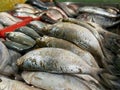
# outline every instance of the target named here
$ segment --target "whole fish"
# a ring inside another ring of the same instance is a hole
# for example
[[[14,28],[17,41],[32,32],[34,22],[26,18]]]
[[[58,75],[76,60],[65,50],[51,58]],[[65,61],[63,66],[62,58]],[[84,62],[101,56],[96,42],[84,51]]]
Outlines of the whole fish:
[[[14,80],[12,80],[3,76],[0,76],[0,90],[42,90],[40,89],[29,86],[26,84],[20,81]]]
[[[28,26],[25,26],[21,27],[15,30],[15,32],[21,32],[31,37],[35,40],[40,37],[38,33],[31,28],[27,27]]]
[[[40,30],[39,31],[49,36],[51,36],[67,40],[75,44],[81,48],[88,51],[95,57],[97,61],[100,66],[104,66],[102,65],[107,66],[103,64],[105,64],[105,62],[104,55],[101,47],[99,42],[96,38],[91,31],[84,27],[79,25],[67,22],[59,22],[61,23],[57,23],[51,26],[47,26],[44,28]]]
[[[7,32],[6,35],[7,38],[12,41],[15,42],[19,43],[24,45],[33,47],[35,44],[36,43],[35,40],[23,33],[19,32]]]
[[[119,13],[118,15],[111,13],[104,9],[99,7],[93,6],[82,6],[84,7],[80,7],[79,10],[80,13],[83,12],[91,13],[101,15],[108,17],[114,18],[119,17],[120,17]]]
[[[29,52],[17,60],[17,64],[19,68],[20,67],[23,70],[27,70],[40,71],[44,71],[54,73],[72,73],[76,74],[78,73],[89,74],[93,76],[94,77],[99,80],[99,76],[98,78],[97,74],[102,72],[103,70],[99,68],[92,67],[89,65],[77,55],[67,50],[62,49],[58,48],[39,48],[41,49],[34,50]]]
[[[99,15],[86,13],[83,13],[81,14],[76,18],[84,21],[88,21],[93,22],[98,24],[104,28],[106,28],[114,26],[120,23],[120,20],[116,21],[115,21],[110,18]]]
[[[95,67],[99,68],[99,67],[93,56],[88,52],[84,50],[83,50],[75,45],[74,44],[62,39],[55,38],[55,37],[44,36],[42,37],[37,39],[37,45],[39,45],[41,47],[49,47],[60,48],[65,49],[71,51],[79,56],[84,60],[85,60],[86,63],[93,67]]]
[[[3,25],[7,25],[7,26],[11,25],[16,24],[16,23],[22,21],[19,19],[17,19],[11,15],[6,12],[1,12],[0,15],[0,21]]]
[[[52,74],[43,72],[23,72],[22,75],[23,79],[29,84],[31,84],[39,88],[42,88],[46,90],[91,90],[87,85],[83,83],[81,79],[67,75]],[[48,78],[49,77],[51,78]]]

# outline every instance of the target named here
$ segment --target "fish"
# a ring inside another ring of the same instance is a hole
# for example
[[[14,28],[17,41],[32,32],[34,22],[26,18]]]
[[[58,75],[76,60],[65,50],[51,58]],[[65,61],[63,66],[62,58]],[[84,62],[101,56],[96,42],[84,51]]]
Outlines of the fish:
[[[17,8],[15,9],[20,8],[25,8],[34,9],[33,6],[29,5],[31,4],[27,4],[23,3],[25,4],[20,3],[19,4],[15,4],[14,8]]]
[[[34,87],[29,86],[26,84],[20,81],[10,79],[6,77],[2,76],[0,76],[0,90],[41,90],[43,89],[39,89]]]
[[[58,7],[65,12],[68,17],[73,17],[77,16],[78,12],[77,11],[79,10],[76,10],[76,11],[69,7],[64,3],[61,3],[55,0],[53,0],[54,4]]]
[[[92,55],[90,55],[92,54],[80,48],[74,44],[65,40],[56,38],[54,37],[46,36],[42,36],[44,37],[38,38],[36,41],[38,46],[39,45],[41,47],[47,47],[60,48],[68,50],[76,54],[82,58],[84,60],[85,60],[86,63],[93,67],[95,67],[99,68],[99,67],[96,61]]]
[[[120,43],[120,35],[110,32],[105,29],[101,27],[97,24],[93,23],[91,23],[93,26],[94,24],[94,26],[100,35],[102,39],[102,43],[104,44],[105,49],[109,50],[111,52],[116,54],[119,53]]]
[[[103,54],[102,58],[103,56],[103,62],[104,60],[108,63],[113,63],[113,61],[112,61],[114,57],[113,57],[112,53],[109,52],[105,47],[103,42],[103,38],[101,38],[101,34],[99,33],[99,29],[103,29],[101,26],[95,23],[90,22],[86,21],[79,20],[72,18],[69,18],[61,20],[64,22],[69,22],[82,26],[86,28],[95,36],[99,43],[101,47]],[[106,66],[106,68],[107,68],[107,67]]]
[[[37,32],[40,36],[43,36],[44,34],[40,32],[39,33],[39,29],[40,29],[46,26],[47,24],[37,20],[33,20],[35,21],[31,21],[30,23],[25,26],[27,26],[31,28]]]
[[[47,90],[82,90],[80,89],[85,90],[91,90],[88,86],[83,83],[82,80],[68,75],[60,74],[61,75],[57,74],[53,74],[44,72],[23,72],[22,75],[23,79],[29,84],[31,84],[39,88],[39,87],[44,89]],[[51,78],[48,78],[49,77]]]
[[[29,46],[18,43],[11,41],[7,41],[9,40],[3,42],[6,46],[8,48],[12,50],[14,50],[22,54],[23,53],[24,53],[30,50],[33,46]]]
[[[17,59],[21,57],[22,55],[22,54],[14,50],[10,49],[8,49],[11,59],[9,66],[10,64],[14,70],[15,71],[17,72],[18,70],[18,66],[17,68],[16,63]]]
[[[23,12],[14,12],[13,15],[19,17],[27,17],[38,18],[38,16],[31,13]]]
[[[64,18],[62,14],[61,15],[61,11],[60,13],[57,9],[49,9],[41,16],[41,20],[48,23],[53,24],[57,22],[59,20],[63,18]]]
[[[103,67],[102,66],[106,67],[108,66],[103,64],[106,64],[104,55],[102,49],[98,40],[93,34],[91,31],[84,27],[73,23],[67,22],[60,22],[58,23],[57,23],[51,26],[50,25],[45,27],[44,28],[39,30],[41,32],[46,35],[62,39],[69,41],[75,44],[79,47],[89,52],[96,58],[97,62],[99,65],[99,66]]]
[[[78,14],[80,15],[76,18],[84,21],[87,21],[99,24],[101,26],[104,28],[112,27],[119,24],[120,22],[120,20],[114,21],[116,20],[113,20],[110,18],[99,15],[95,14],[83,13],[82,14]]]
[[[105,9],[109,12],[115,14],[116,14],[120,13],[120,10],[118,8],[110,6],[106,6]]]
[[[102,8],[94,6],[82,6],[84,7],[80,7],[79,10],[80,13],[84,12],[96,14],[108,17],[115,18],[120,17],[120,15],[118,13],[117,15],[109,12],[106,10]]]
[[[14,17],[6,12],[1,12],[0,15],[0,22],[4,25],[9,26],[15,24],[17,24],[15,23],[22,21],[19,19]]]
[[[23,12],[33,14],[39,13],[39,11],[35,9],[28,8],[24,7],[20,8],[15,9],[15,12]]]
[[[31,24],[35,26],[40,29],[46,26],[47,24],[37,20],[33,20],[35,21],[32,21],[28,24]]]
[[[60,12],[63,17],[64,18],[68,18],[68,17],[65,13],[64,11],[63,11],[59,8],[55,6],[52,6],[48,8],[51,9],[55,9]]]
[[[35,40],[23,33],[19,32],[7,32],[5,35],[7,36],[5,37],[12,41],[17,43],[21,44],[32,47],[36,44]]]
[[[40,37],[38,33],[36,31],[29,27],[25,26],[21,27],[15,30],[15,32],[21,32],[31,37],[35,40]]]
[[[29,1],[25,2],[31,5],[35,6],[42,10],[47,10],[48,8],[48,6],[43,2],[39,0],[33,0],[35,1],[31,0],[27,0]]]
[[[5,71],[4,73],[4,70],[6,67],[10,62],[11,58],[7,48],[0,40],[0,73],[3,74],[3,73],[6,74],[8,72]]]
[[[82,79],[85,84],[89,87],[92,89],[90,90],[104,90],[108,87],[104,87],[102,83],[101,85],[96,79],[89,75],[79,74],[77,74],[78,78]],[[74,74],[73,76],[75,77]],[[75,73],[75,75],[76,75],[76,74]],[[109,89],[110,89],[110,88],[109,87]]]
[[[104,72],[104,70],[100,68],[91,67],[90,65],[89,65],[77,55],[67,50],[58,48],[38,48],[40,49],[36,49],[29,52],[24,55],[17,60],[17,63],[16,63],[19,68],[23,70],[36,71],[41,71],[53,73],[66,73],[79,74],[77,73],[89,74],[98,79],[99,81],[98,73]]]

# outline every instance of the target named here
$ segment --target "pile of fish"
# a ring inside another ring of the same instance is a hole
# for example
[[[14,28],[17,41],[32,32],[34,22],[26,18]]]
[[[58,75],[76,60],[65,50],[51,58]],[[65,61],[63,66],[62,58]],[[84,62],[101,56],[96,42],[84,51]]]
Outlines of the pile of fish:
[[[4,35],[6,35],[6,39],[0,39],[0,82],[0,90],[119,90],[120,88],[120,35],[110,32],[102,27],[113,26],[114,23],[119,24],[119,20],[116,18],[119,18],[119,10],[113,8],[107,9],[98,7],[90,6],[86,6],[82,7],[74,5],[68,6],[58,2],[54,1],[54,5],[49,6],[42,2],[39,2],[39,0],[29,0],[28,4],[17,4],[14,11],[12,11],[13,16],[5,12],[0,12],[0,29],[4,29],[4,26],[9,26],[21,21],[21,20],[14,16],[20,16],[36,18],[40,17],[42,21],[38,20],[35,20],[26,25],[16,29],[14,32],[8,32]],[[110,22],[103,24],[101,21],[107,20],[109,18]],[[90,22],[92,18],[96,22]],[[118,21],[111,21],[111,18]],[[83,16],[87,16],[87,21]],[[3,18],[5,16],[8,18]]]

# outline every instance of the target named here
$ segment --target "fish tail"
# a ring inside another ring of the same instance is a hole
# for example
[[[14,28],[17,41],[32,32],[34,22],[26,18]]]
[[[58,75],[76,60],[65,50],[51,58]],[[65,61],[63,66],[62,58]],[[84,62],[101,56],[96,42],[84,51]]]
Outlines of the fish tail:
[[[112,78],[112,76],[108,79],[107,77],[107,79],[103,76],[105,76],[104,73],[110,73],[104,69],[100,68],[102,69],[98,68],[94,68],[92,73],[91,76],[92,76],[102,85],[107,88],[112,88],[111,84],[112,85],[109,81],[110,81],[110,79],[116,78],[113,76]]]
[[[92,71],[90,72],[91,76],[95,78],[96,80],[100,81],[100,79],[99,74],[105,71],[103,70],[105,69],[99,68],[92,68]]]
[[[120,48],[120,36],[111,32],[105,31],[101,31],[103,32],[100,32],[101,37],[102,35],[104,47],[110,51],[115,54],[118,53],[118,52]]]

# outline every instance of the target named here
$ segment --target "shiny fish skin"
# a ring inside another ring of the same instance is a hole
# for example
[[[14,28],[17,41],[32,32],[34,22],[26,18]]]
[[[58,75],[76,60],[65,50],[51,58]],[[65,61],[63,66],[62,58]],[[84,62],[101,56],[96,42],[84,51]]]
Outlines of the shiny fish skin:
[[[120,23],[120,20],[116,21],[115,21],[110,18],[105,17],[98,15],[92,14],[85,13],[81,14],[76,18],[84,21],[88,21],[93,22],[98,24],[104,28],[106,28],[114,26]]]
[[[22,8],[18,8],[14,10],[17,12],[24,12],[32,14],[35,14],[39,12],[40,11],[38,11],[34,9],[24,7]]]
[[[39,17],[35,15],[30,13],[24,12],[14,12],[13,16],[14,14],[14,16],[23,17],[28,17],[37,18]]]
[[[21,44],[11,41],[4,41],[4,43],[7,47],[7,48],[20,52],[20,53],[23,52],[28,51],[26,50],[33,48],[30,46],[28,46]]]
[[[47,90],[92,90],[82,82],[82,80],[71,76],[65,75],[52,74],[43,72],[23,72],[22,75],[23,79],[29,84],[31,84],[39,88],[39,87],[44,89]],[[51,78],[48,78],[49,77]]]
[[[34,20],[36,21],[32,21],[29,23],[35,26],[40,29],[44,27],[45,25],[46,27],[46,24],[40,21]]]
[[[75,45],[65,40],[56,38],[54,37],[44,36],[42,37],[37,39],[37,45],[39,45],[41,47],[49,47],[60,48],[65,49],[71,51],[79,56],[84,60],[85,60],[86,63],[93,67],[95,67],[99,68],[99,67],[93,56],[88,52],[84,50],[83,50]]]
[[[120,42],[120,35],[110,32],[104,29],[97,24],[93,23],[91,23],[93,26],[94,24],[94,26],[98,32],[101,36],[103,45],[104,45],[105,49],[111,50],[110,51],[115,53],[116,54],[119,52],[120,44],[119,40]],[[111,48],[111,46],[112,46],[112,47]]]
[[[60,22],[62,23],[57,23],[52,26],[48,27],[44,27],[46,28],[40,30],[40,32],[42,32],[47,35],[50,36],[51,36],[67,40],[73,43],[74,43],[81,48],[86,50],[93,54],[93,56],[99,58],[97,59],[101,59],[96,61],[98,61],[101,66],[102,64],[100,63],[104,62],[99,60],[105,59],[104,58],[104,56],[100,45],[98,41],[94,35],[93,35],[91,31],[88,30],[88,29],[76,24],[65,22]]]
[[[3,76],[0,76],[0,90],[42,90],[40,89],[36,89],[38,88],[31,87],[24,83],[16,80],[12,80]]]
[[[35,44],[36,43],[35,40],[34,40],[30,37],[28,36],[23,33],[19,32],[7,32],[6,35],[7,38],[12,41],[15,42],[25,45],[33,47]]]
[[[97,14],[105,16],[114,18],[119,17],[120,17],[120,15],[118,15],[111,13],[108,12],[104,9],[97,7],[87,6],[83,6],[85,7],[80,7],[79,10],[79,12],[84,12]]]
[[[5,12],[1,12],[0,15],[0,22],[5,25],[9,26],[10,25],[17,24],[15,23],[22,21],[19,19],[17,19],[9,14]]]
[[[99,68],[95,68],[90,66],[83,60],[78,56],[75,54],[67,50],[62,49],[58,48],[39,48],[41,49],[37,49],[29,52],[17,60],[17,64],[19,68],[20,67],[23,70],[41,71],[42,71],[54,73],[76,73],[76,74],[78,73],[89,74],[96,78],[96,79],[100,78],[96,75],[101,72],[104,71]]]
[[[34,9],[31,5],[27,4],[17,4],[13,7],[16,8],[27,8]]]
[[[22,26],[24,27],[21,27],[15,30],[17,32],[21,32],[31,37],[35,40],[40,37],[38,33],[32,29],[26,26]]]
[[[59,20],[63,18],[63,15],[60,13],[62,12],[60,12],[56,9],[49,9],[41,16],[41,20],[48,23],[53,24],[55,23]]]

